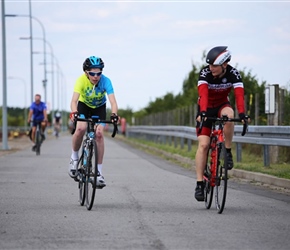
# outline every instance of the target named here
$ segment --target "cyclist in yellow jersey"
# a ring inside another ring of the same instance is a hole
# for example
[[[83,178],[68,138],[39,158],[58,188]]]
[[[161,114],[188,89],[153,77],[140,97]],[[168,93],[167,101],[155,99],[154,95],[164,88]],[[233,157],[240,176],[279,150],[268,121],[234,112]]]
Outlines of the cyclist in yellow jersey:
[[[112,120],[119,119],[117,114],[118,108],[113,87],[110,79],[101,73],[104,67],[104,63],[100,57],[91,56],[84,61],[83,68],[84,73],[77,80],[74,87],[73,95],[71,101],[71,111],[70,119],[74,121],[74,113],[83,114],[86,118],[96,114],[102,120],[106,120],[106,103],[108,98],[111,108],[112,113],[110,118]],[[76,170],[79,157],[78,152],[81,146],[85,132],[87,127],[87,123],[78,121],[72,139],[72,152],[69,167],[69,174],[73,179],[76,175]],[[96,131],[96,140],[98,151],[98,168],[99,172],[97,178],[97,186],[101,188],[106,186],[104,178],[102,174],[102,167],[104,152],[104,139],[103,134],[104,128],[104,124],[98,124]]]

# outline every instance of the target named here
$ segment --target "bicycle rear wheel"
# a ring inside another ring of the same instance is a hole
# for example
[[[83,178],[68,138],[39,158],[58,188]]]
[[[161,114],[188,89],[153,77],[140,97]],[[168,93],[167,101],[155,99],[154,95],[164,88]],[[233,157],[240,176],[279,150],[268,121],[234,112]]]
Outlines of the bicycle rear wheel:
[[[40,155],[41,138],[40,130],[38,128],[36,131],[36,136],[35,140],[36,144],[36,155]]]
[[[86,206],[89,211],[92,207],[94,202],[97,179],[98,169],[98,159],[97,146],[95,140],[92,140],[90,145],[88,147],[88,155],[86,169],[86,183],[85,181],[86,188],[85,186],[86,192]]]
[[[84,155],[83,153],[78,162],[78,179],[79,197],[79,201],[81,206],[83,206],[85,202],[85,172],[83,164],[83,159]]]
[[[225,206],[227,191],[227,187],[228,175],[226,151],[224,144],[225,143],[223,143],[219,145],[218,152],[218,162],[216,172],[216,190],[216,207],[220,215],[223,211]]]

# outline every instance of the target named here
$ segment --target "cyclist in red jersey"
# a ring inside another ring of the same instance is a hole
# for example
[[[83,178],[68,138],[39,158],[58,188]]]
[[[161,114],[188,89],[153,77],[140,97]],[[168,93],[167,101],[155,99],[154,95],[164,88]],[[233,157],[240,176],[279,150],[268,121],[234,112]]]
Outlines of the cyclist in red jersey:
[[[202,117],[221,117],[221,115],[226,115],[230,118],[234,118],[234,111],[229,101],[228,95],[233,88],[238,112],[241,119],[245,119],[244,88],[241,76],[238,70],[228,64],[231,58],[231,53],[227,50],[227,46],[219,46],[211,49],[207,54],[206,61],[209,65],[205,66],[200,72],[198,83],[198,91],[199,95],[198,102],[198,110],[196,130],[198,138],[198,147],[195,159],[197,179],[197,183],[195,191],[195,198],[199,201],[204,201],[204,194],[203,175],[207,159],[207,152],[209,147],[211,128],[211,122],[205,120],[203,127],[200,133],[198,133],[199,125]],[[231,146],[234,130],[234,124],[230,122],[225,124],[224,131],[226,152],[227,150],[228,169],[233,169],[233,160],[231,150]]]

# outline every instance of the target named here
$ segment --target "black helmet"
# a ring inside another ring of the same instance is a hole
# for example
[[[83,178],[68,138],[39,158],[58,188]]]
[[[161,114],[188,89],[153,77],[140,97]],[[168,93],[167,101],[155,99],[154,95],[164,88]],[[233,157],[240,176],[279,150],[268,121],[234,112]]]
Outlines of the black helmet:
[[[101,58],[93,56],[92,56],[88,58],[84,61],[83,66],[83,71],[89,70],[93,68],[97,68],[102,69],[104,68],[104,63]]]
[[[219,47],[215,47],[210,50],[207,55],[206,60],[207,63],[213,65],[221,65],[225,62],[229,62],[231,58],[231,54],[230,51],[227,50],[227,46],[217,46]]]

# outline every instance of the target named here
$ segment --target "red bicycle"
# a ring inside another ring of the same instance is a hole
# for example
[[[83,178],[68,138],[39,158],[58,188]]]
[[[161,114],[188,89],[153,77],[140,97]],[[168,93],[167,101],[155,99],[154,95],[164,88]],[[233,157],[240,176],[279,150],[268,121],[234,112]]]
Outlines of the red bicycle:
[[[226,122],[242,122],[242,120],[238,118],[230,118],[224,114],[221,118],[213,117],[208,117],[205,119],[212,121],[212,126],[210,138],[210,144],[207,156],[207,163],[205,169],[203,178],[204,184],[205,205],[207,209],[210,209],[212,203],[214,191],[215,191],[215,204],[218,212],[220,215],[223,211],[225,206],[227,192],[228,172],[228,165],[227,161],[223,130]],[[244,121],[242,135],[243,136],[246,134],[248,126],[248,116],[246,116]],[[199,126],[200,132],[203,125],[204,117]]]

